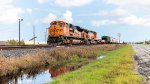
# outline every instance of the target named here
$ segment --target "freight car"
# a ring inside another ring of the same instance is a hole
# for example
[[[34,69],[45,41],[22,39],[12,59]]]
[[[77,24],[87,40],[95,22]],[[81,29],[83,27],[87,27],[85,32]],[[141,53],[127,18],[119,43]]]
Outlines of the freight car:
[[[64,44],[95,44],[97,43],[96,38],[97,38],[97,34],[96,32],[85,29],[79,26],[75,26],[72,24],[68,23],[64,21],[54,21],[50,23],[50,27],[48,29],[48,38],[47,43],[48,45],[55,44],[59,45]]]
[[[119,43],[119,40],[109,36],[102,36],[101,39],[103,41],[107,44],[115,44]]]

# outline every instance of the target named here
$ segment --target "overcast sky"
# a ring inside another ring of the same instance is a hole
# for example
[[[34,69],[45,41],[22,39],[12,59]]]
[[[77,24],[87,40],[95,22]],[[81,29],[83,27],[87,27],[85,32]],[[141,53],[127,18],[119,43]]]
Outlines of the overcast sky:
[[[21,39],[23,39],[27,41],[32,38],[33,34],[33,25],[35,25],[36,31],[37,41],[44,41],[44,32],[46,32],[46,28],[48,28],[51,21],[56,20],[64,20],[68,22],[75,24],[73,25],[78,25],[87,29],[92,30],[97,32],[99,38],[104,35],[108,35],[117,38],[117,33],[121,33],[121,39],[124,41],[137,41],[150,40],[150,0],[0,0],[0,40],[17,39],[18,39],[18,19],[23,17],[23,21],[21,23]]]

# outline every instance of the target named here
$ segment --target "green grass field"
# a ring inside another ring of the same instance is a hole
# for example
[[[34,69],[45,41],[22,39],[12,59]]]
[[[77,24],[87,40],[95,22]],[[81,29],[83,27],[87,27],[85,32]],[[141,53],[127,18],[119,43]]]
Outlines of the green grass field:
[[[138,74],[135,70],[135,62],[132,56],[134,55],[134,51],[132,49],[130,45],[123,47],[113,51],[107,54],[106,53],[106,57],[102,59],[96,60],[87,65],[86,65],[79,69],[75,71],[67,73],[56,78],[55,77],[55,81],[52,82],[47,84],[142,84],[143,82],[143,78],[140,76]]]

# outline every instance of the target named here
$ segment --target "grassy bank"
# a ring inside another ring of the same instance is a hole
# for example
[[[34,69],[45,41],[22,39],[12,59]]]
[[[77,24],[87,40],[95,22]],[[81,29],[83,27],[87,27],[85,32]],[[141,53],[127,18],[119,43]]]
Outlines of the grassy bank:
[[[116,49],[121,46],[119,45],[98,45],[96,46],[86,46],[70,47],[66,47],[54,48],[48,51],[49,50],[44,51],[44,50],[40,52],[30,55],[28,55],[20,57],[15,57],[9,58],[1,57],[0,55],[0,76],[5,76],[10,75],[15,76],[15,74],[23,73],[27,71],[31,72],[30,70],[40,69],[39,68],[39,67],[56,66],[68,66],[72,67],[81,66],[85,64],[85,63],[89,63],[91,60],[88,59],[95,59],[97,55],[97,51],[99,50],[104,51],[108,51]]]
[[[131,46],[125,46],[125,47],[118,49],[107,54],[107,57],[95,61],[86,66],[83,67],[78,70],[71,72],[61,76],[57,77],[54,82],[48,83],[51,84],[142,84],[143,80],[143,78],[137,74],[134,70],[134,63],[135,63],[132,57],[134,54],[133,50],[132,50]]]

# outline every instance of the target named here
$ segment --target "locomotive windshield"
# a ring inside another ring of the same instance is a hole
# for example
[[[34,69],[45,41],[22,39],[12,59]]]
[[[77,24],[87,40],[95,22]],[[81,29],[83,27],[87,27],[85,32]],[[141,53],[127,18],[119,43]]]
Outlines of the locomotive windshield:
[[[65,24],[62,22],[58,22],[58,24],[60,27],[64,27]]]
[[[50,24],[52,25],[56,25],[56,21],[55,21]]]

